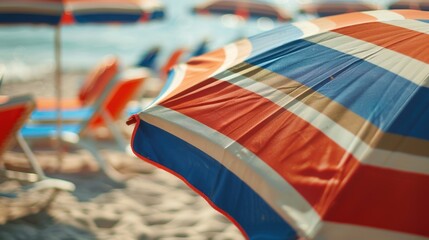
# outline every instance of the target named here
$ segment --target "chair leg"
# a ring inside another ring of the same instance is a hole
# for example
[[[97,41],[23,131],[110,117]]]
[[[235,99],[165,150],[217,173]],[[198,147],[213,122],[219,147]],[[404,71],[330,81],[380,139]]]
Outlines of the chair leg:
[[[90,152],[93,157],[94,157],[98,164],[102,173],[106,175],[108,178],[117,183],[116,185],[120,184],[119,185],[123,186],[124,179],[125,180],[126,180],[125,176],[109,165],[106,160],[102,157],[93,140],[88,136],[84,137],[86,138],[81,138],[77,144],[81,147],[85,149]]]
[[[31,166],[36,173],[39,181],[33,184],[31,187],[32,190],[37,190],[49,188],[53,188],[62,190],[67,191],[75,191],[75,185],[71,182],[60,179],[52,178],[46,176],[43,170],[40,166],[34,154],[21,134],[18,132],[16,136],[17,142],[24,152]]]
[[[120,130],[116,125],[111,116],[109,113],[103,110],[101,113],[102,118],[109,130],[112,134],[121,151],[129,152],[128,151],[129,145],[127,141],[125,139]]]
[[[27,143],[19,131],[16,135],[16,137],[18,144],[24,152],[31,166],[35,172],[38,176],[39,180],[45,179],[46,177],[35,156],[31,150]]]

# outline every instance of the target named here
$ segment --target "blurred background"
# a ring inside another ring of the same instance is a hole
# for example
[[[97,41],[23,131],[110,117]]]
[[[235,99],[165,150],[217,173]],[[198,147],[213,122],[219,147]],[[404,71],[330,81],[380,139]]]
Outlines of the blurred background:
[[[194,51],[203,41],[207,41],[206,50],[212,50],[235,40],[250,36],[288,22],[289,21],[277,21],[267,17],[251,18],[245,21],[241,17],[231,14],[221,15],[207,15],[195,14],[194,7],[206,0],[162,0],[165,10],[165,18],[142,24],[82,24],[66,25],[61,27],[62,75],[86,73],[105,56],[111,54],[118,56],[123,66],[127,68],[135,65],[150,48],[159,47],[160,51],[155,61],[158,66],[162,65],[177,48],[186,48],[190,52]],[[54,28],[49,26],[21,25],[13,26],[1,25],[0,30],[0,63],[6,66],[7,70],[4,82],[23,82],[33,80],[40,80],[53,77],[55,63],[54,56]],[[298,21],[317,17],[317,12],[311,7],[312,1],[308,0],[268,0],[263,2],[273,4],[291,17],[291,21]],[[381,0],[377,1],[366,1],[362,3],[373,5],[377,8],[386,8],[394,1],[388,0]],[[335,3],[337,8],[339,2],[350,3],[358,1],[329,1]],[[318,15],[326,15],[325,12]]]

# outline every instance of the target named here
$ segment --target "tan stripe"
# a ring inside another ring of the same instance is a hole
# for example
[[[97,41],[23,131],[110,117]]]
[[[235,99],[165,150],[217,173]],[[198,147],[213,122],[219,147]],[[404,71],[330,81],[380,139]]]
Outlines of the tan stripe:
[[[338,103],[296,81],[287,78],[283,76],[265,69],[245,63],[243,63],[229,70],[251,79],[265,84],[303,103],[328,117],[347,130],[359,138],[372,148],[382,149],[392,151],[397,151],[416,155],[425,156],[429,156],[429,141],[390,133],[385,133],[376,126],[369,122],[365,119]]]

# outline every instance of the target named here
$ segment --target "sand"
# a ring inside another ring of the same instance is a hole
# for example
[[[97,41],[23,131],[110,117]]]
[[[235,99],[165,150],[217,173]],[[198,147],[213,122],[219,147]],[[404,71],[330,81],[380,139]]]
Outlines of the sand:
[[[50,176],[67,180],[73,182],[76,186],[76,190],[72,192],[45,190],[28,192],[16,199],[0,197],[0,240],[15,239],[113,239],[164,239],[244,239],[238,229],[227,219],[215,210],[201,197],[196,194],[180,180],[168,173],[123,152],[112,150],[112,142],[108,137],[97,141],[101,153],[107,160],[127,178],[123,186],[118,186],[99,172],[98,166],[90,154],[84,150],[77,148],[68,148],[61,163],[57,160],[55,151],[47,143],[39,144],[33,144],[32,148],[46,173]],[[11,148],[2,156],[3,160],[15,166],[25,166],[26,162],[24,156],[18,148]],[[20,185],[18,181],[1,179],[0,191],[16,188]],[[18,93],[24,92],[23,87],[29,84],[10,84],[4,86],[3,90],[12,91]],[[31,86],[39,95],[43,94],[45,83],[33,82]],[[66,79],[66,85],[75,90],[75,76]],[[119,123],[127,134],[131,131],[133,127],[126,127],[124,123]]]

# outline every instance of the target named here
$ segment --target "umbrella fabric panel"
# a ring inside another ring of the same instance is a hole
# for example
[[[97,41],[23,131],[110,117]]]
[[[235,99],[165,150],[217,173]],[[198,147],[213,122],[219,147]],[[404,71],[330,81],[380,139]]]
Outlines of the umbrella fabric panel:
[[[429,214],[426,207],[429,197],[426,187],[429,183],[428,143],[426,122],[429,106],[427,95],[428,82],[427,47],[406,48],[402,43],[414,38],[426,47],[427,27],[425,21],[396,21],[395,19],[413,18],[428,19],[427,14],[413,11],[379,11],[359,14],[364,17],[347,27],[336,20],[343,19],[350,21],[349,17],[340,16],[293,24],[281,29],[294,33],[292,39],[278,29],[227,46],[221,50],[204,55],[176,68],[163,92],[156,101],[139,115],[144,123],[149,123],[174,135],[206,153],[253,189],[272,209],[301,235],[309,238],[344,239],[362,236],[378,239],[422,239],[429,237],[427,222],[420,220]],[[381,32],[388,28],[387,41],[354,34],[365,29],[377,29]],[[133,147],[144,145],[145,139],[134,139]],[[382,23],[367,23],[371,22],[386,21]]]
[[[321,215],[325,213],[331,205],[325,205],[324,198],[334,197],[344,182],[348,181],[348,175],[339,173],[345,173],[358,167],[360,161],[324,134],[323,129],[317,129],[299,117],[250,91],[245,90],[234,85],[210,79],[200,86],[205,86],[201,92],[188,93],[185,97],[170,100],[160,104],[165,108],[181,113],[204,124],[239,143],[248,150],[256,155],[274,169],[288,182],[292,184]],[[380,213],[390,212],[385,203],[399,192],[406,195],[407,191],[411,193],[416,189],[421,189],[419,196],[414,199],[404,199],[404,204],[414,210],[410,211],[400,208],[401,204],[396,205],[396,213],[403,217],[400,226],[404,227],[410,222],[410,218],[418,212],[424,215],[429,213],[423,209],[429,197],[424,190],[429,181],[429,177],[418,174],[382,169],[373,172],[373,167],[361,167],[361,171],[373,177],[361,179],[362,186],[371,185],[380,190],[376,196],[384,201],[368,205],[355,203],[354,207],[364,207],[374,213]],[[365,195],[369,188],[353,188],[353,196]],[[407,183],[404,187],[403,175],[407,175],[405,179],[417,178],[412,189]],[[376,179],[387,179],[392,180],[384,182]],[[385,221],[376,225],[389,224]],[[396,186],[394,189],[388,186]],[[318,146],[312,148],[307,146]]]
[[[66,16],[64,19],[65,24],[74,22],[81,23],[103,23],[110,22],[131,23],[141,21],[148,21],[160,19],[164,18],[164,6],[158,1],[153,0],[149,1],[140,1],[128,0],[124,1],[106,0],[93,0],[89,1],[75,0],[66,0]]]
[[[195,13],[202,14],[216,14],[220,15],[225,14],[233,14],[241,16],[245,18],[261,18],[263,17],[281,21],[287,21],[291,19],[291,16],[283,9],[275,4],[267,3],[269,2],[254,1],[238,0],[234,1],[220,0],[216,0],[214,1],[207,1],[202,3],[195,6],[193,10]]]
[[[342,157],[346,155],[341,148],[335,150],[335,145],[330,143],[329,139],[324,139],[323,134],[319,134],[320,141],[297,142],[293,137],[298,135],[302,137],[309,136],[315,132],[311,133],[311,129],[299,128],[298,124],[294,124],[277,135],[286,137],[288,132],[292,139],[291,142],[286,142],[260,153],[261,158],[267,159],[263,156],[276,160],[281,158],[278,156],[288,156],[280,159],[287,159],[284,169],[288,171],[283,172],[287,178],[288,182],[293,183],[295,188],[300,190],[301,194],[307,197],[307,200],[315,202],[323,195],[323,186],[335,189],[339,185],[333,185],[332,181],[341,183],[344,179],[335,177],[335,173],[340,169],[345,171],[357,166],[357,162],[354,160],[346,166],[340,165]],[[409,226],[409,218],[407,218],[410,214],[416,217],[416,213],[423,215],[427,214],[424,207],[428,199],[424,190],[428,183],[427,178],[417,179],[423,181],[416,181],[418,184],[409,185],[404,183],[403,179],[410,179],[400,172],[386,170],[380,171],[378,168],[376,172],[366,171],[370,175],[378,174],[377,175],[362,182],[362,188],[354,189],[352,199],[357,199],[349,203],[354,203],[360,199],[359,194],[368,195],[370,186],[374,189],[376,194],[370,195],[375,198],[385,195],[384,199],[381,203],[375,204],[370,201],[362,201],[350,206],[354,206],[350,210],[360,209],[364,213],[369,213],[374,214],[379,213],[390,214],[392,208],[386,208],[387,203],[391,203],[394,207],[396,216],[404,217],[401,227]],[[406,192],[417,188],[421,190],[421,195],[415,199],[409,199],[402,205],[395,202],[389,202],[391,196],[395,197],[399,194],[406,196]],[[252,150],[252,145],[264,145],[262,139],[267,132],[266,128],[259,130],[258,134],[251,134],[254,141],[248,142],[241,142],[247,149]],[[296,149],[301,149],[309,145],[318,146],[311,150],[301,154],[307,155],[306,157],[300,154]],[[281,124],[283,118],[279,118],[279,122],[273,122],[274,127],[280,124],[279,129],[283,129],[289,122]],[[245,119],[242,121],[238,121],[237,125],[243,124],[250,119],[245,115],[241,115],[240,119]],[[244,107],[246,103],[239,105],[234,101],[235,107],[230,111],[235,111]],[[207,106],[200,97],[190,104],[198,103],[202,106]],[[305,178],[313,178],[318,175],[319,182],[311,181],[306,183]],[[190,115],[193,119],[202,120],[201,113],[195,113],[195,115]],[[320,162],[311,163],[311,169],[309,166],[308,159],[319,159]],[[211,115],[218,115],[220,111],[213,111],[216,109],[207,109],[208,111],[213,110]],[[215,101],[219,100],[210,95],[206,98]],[[335,152],[339,152],[336,156],[336,162],[332,161]],[[381,221],[376,225],[389,224],[385,221]],[[219,119],[213,119],[212,124],[219,123]],[[256,109],[262,116],[263,112],[259,110],[266,109],[261,107],[261,109]],[[380,182],[380,178],[393,181]],[[270,139],[271,142],[278,143],[277,139]],[[229,123],[235,123],[237,119],[226,122]],[[424,229],[425,225],[422,222],[419,226]],[[287,166],[295,166],[294,169],[288,169]],[[145,138],[140,141],[146,141],[151,138]],[[226,113],[218,118],[225,118]],[[209,118],[208,113],[203,116]],[[406,210],[401,206],[408,206]],[[278,165],[272,168],[279,169]],[[189,95],[189,99],[195,97]],[[323,152],[331,152],[331,154],[327,154]],[[186,98],[182,101],[188,102]],[[286,150],[284,146],[289,146]],[[293,176],[295,171],[297,176]],[[308,176],[304,176],[307,171]],[[233,137],[232,132],[229,136]],[[278,132],[278,129],[272,130]],[[185,108],[184,104],[181,108]]]
[[[295,231],[280,218],[251,188],[229,171],[221,166],[218,162],[197,148],[169,133],[148,123],[141,121],[138,130],[133,134],[133,138],[142,140],[151,139],[150,144],[137,146],[134,150],[139,154],[144,156],[150,161],[160,165],[165,169],[182,179],[187,175],[186,181],[192,188],[197,190],[209,203],[220,211],[228,213],[227,216],[235,223],[239,222],[238,227],[254,238],[265,239],[295,239],[296,235]],[[158,144],[163,145],[163,148],[154,147]],[[258,211],[243,210],[245,209],[258,209]],[[173,161],[164,161],[164,159],[169,159]]]
[[[309,14],[314,14],[320,17],[324,17],[334,15],[342,14],[352,12],[356,12],[376,10],[380,8],[379,6],[369,3],[350,2],[346,2],[336,1],[338,2],[331,3],[327,2],[323,3],[312,3],[303,5],[300,10],[301,12]]]
[[[63,5],[62,0],[14,0],[12,1],[4,1],[0,2],[0,24],[40,24],[57,25],[60,21],[61,15],[63,11]]]
[[[391,121],[406,103],[427,106],[429,102],[429,88],[423,88],[411,81],[365,60],[367,58],[376,58],[374,51],[368,51],[361,59],[325,46],[324,45],[310,41],[301,40],[280,48],[272,50],[246,61],[251,65],[277,73],[287,78],[298,82],[333,101],[337,102],[378,127],[383,131],[429,140],[428,132],[418,131],[427,128],[423,122],[416,126],[416,118],[405,119],[395,128],[391,127]],[[410,50],[409,54],[414,54],[416,58],[421,57],[426,59],[429,54],[429,35],[422,33],[423,37],[415,37],[416,41],[423,40],[421,44]],[[392,34],[392,38],[386,39],[386,43],[390,44],[390,48],[400,47],[405,43],[399,36]],[[414,71],[416,66],[410,65],[408,61],[394,61],[395,66],[404,71]],[[429,83],[425,80],[429,73],[428,67],[421,69],[424,74],[413,80],[429,87]],[[318,36],[323,41],[332,41],[341,47],[335,36]],[[361,53],[367,49],[349,48],[349,51]],[[418,90],[420,94],[420,98],[411,98],[411,94]],[[429,114],[429,110],[425,109],[421,112],[424,120]],[[376,24],[368,24],[367,28],[377,30]],[[414,125],[416,131],[408,131],[409,127]],[[398,59],[395,55],[386,55]],[[378,61],[386,61],[382,57]],[[343,44],[351,44],[349,41]]]

